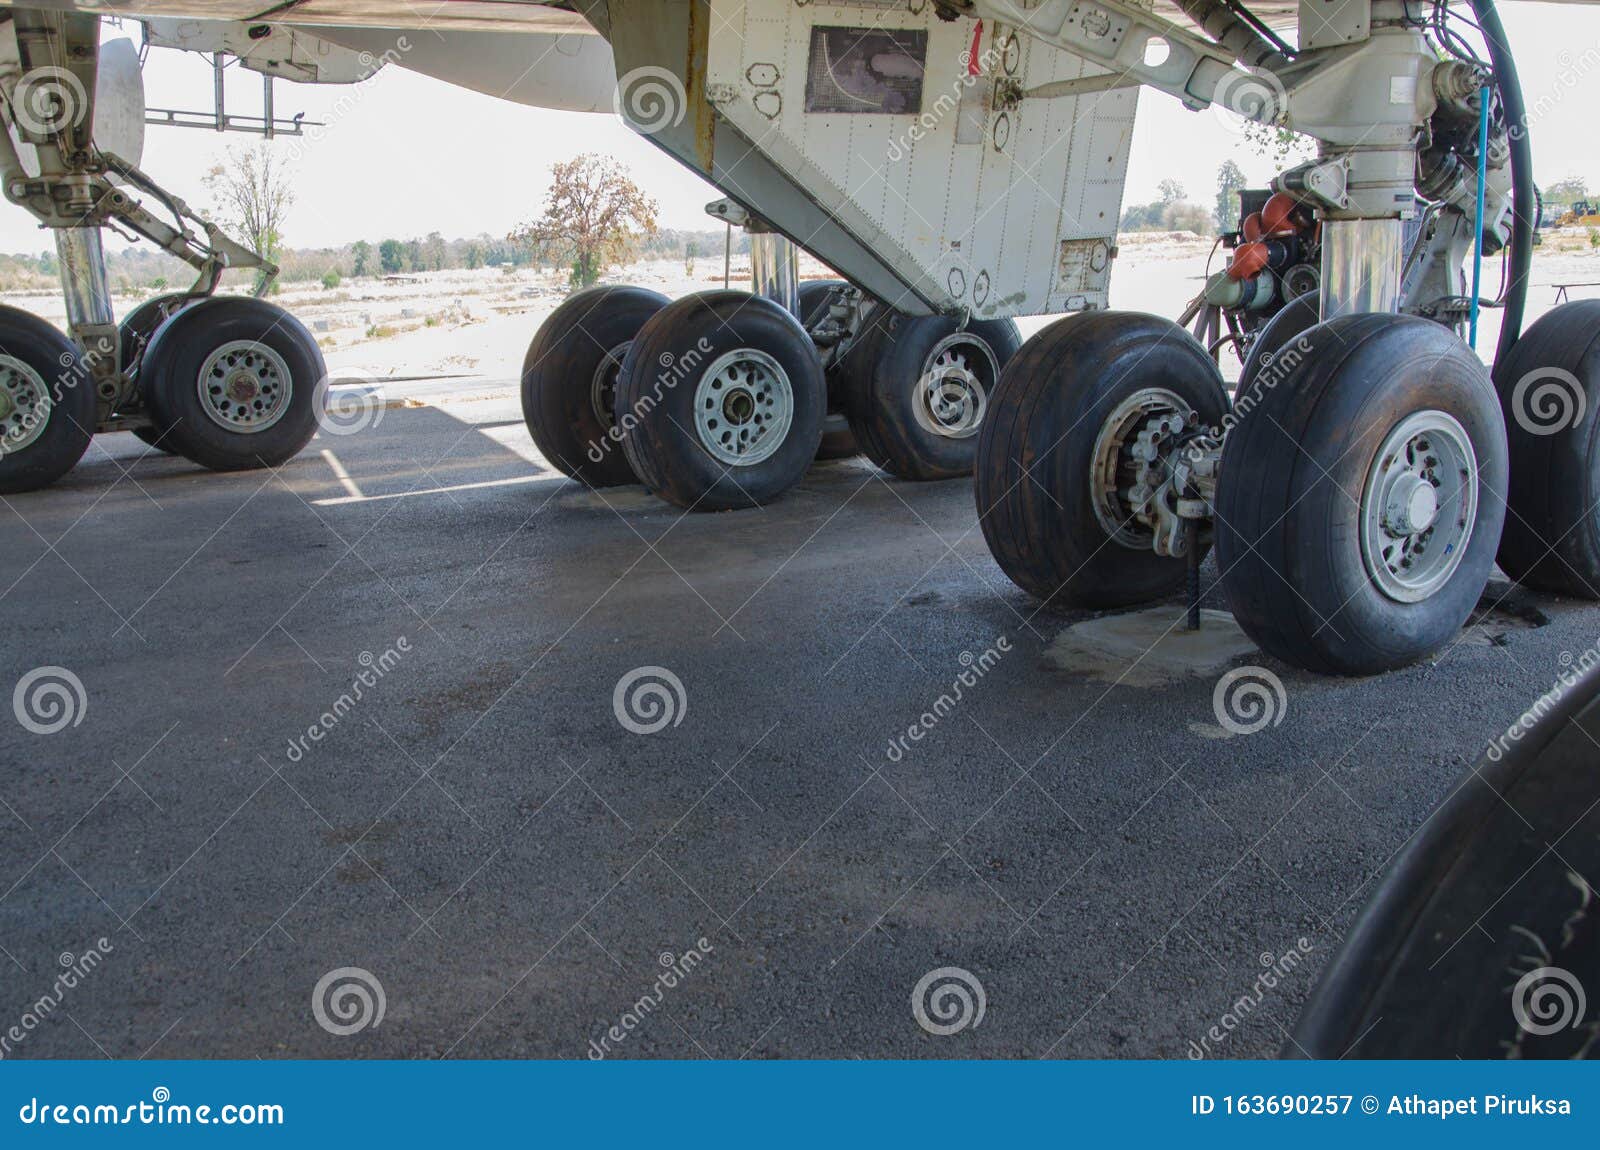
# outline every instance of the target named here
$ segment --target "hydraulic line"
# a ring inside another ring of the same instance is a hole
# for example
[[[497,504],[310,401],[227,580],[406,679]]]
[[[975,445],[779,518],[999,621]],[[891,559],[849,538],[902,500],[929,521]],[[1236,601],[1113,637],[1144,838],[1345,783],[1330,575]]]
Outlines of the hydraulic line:
[[[1178,7],[1220,45],[1249,67],[1274,71],[1289,65],[1290,60],[1233,11],[1224,0],[1177,0]]]
[[[1507,124],[1512,178],[1512,203],[1513,225],[1510,246],[1510,278],[1506,288],[1502,325],[1496,352],[1496,361],[1503,360],[1520,337],[1532,259],[1532,245],[1536,199],[1524,100],[1512,52],[1493,0],[1471,0],[1472,9],[1489,50],[1495,84]]]

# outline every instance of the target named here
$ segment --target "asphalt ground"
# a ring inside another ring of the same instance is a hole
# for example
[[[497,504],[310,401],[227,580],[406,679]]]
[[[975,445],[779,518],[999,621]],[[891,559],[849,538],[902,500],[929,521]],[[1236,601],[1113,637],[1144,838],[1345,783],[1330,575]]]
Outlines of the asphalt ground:
[[[1227,728],[1215,702],[1220,674],[1108,674],[1060,656],[1062,634],[1091,616],[1041,608],[1001,575],[978,532],[970,482],[903,484],[857,461],[817,466],[797,491],[763,510],[688,516],[635,488],[590,493],[536,465],[509,384],[459,381],[413,388],[429,405],[391,407],[357,434],[320,437],[281,471],[218,475],[153,452],[127,434],[103,436],[66,481],[0,508],[3,680],[42,710],[0,712],[0,1031],[6,1057],[1156,1057],[1273,1055],[1379,873],[1492,738],[1600,636],[1600,610],[1493,586],[1473,624],[1434,661],[1368,680],[1321,679],[1244,651],[1267,710]]]

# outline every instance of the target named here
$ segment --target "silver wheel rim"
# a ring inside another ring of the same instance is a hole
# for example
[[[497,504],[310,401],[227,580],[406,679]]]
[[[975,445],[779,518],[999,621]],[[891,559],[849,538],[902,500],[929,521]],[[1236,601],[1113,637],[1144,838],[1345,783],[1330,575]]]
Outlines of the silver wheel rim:
[[[596,368],[591,381],[591,402],[593,411],[603,427],[611,428],[615,421],[615,407],[616,387],[621,366],[633,341],[629,340],[619,344],[609,350]]]
[[[1101,527],[1114,542],[1129,549],[1147,551],[1153,548],[1154,534],[1136,519],[1123,493],[1134,484],[1138,465],[1131,452],[1141,432],[1155,420],[1174,415],[1187,422],[1193,415],[1192,407],[1174,392],[1159,387],[1136,391],[1116,406],[1102,424],[1091,457],[1090,491],[1094,514]]]
[[[988,344],[971,332],[955,332],[939,341],[925,359],[914,393],[913,412],[919,424],[933,434],[946,438],[965,439],[977,434],[987,408],[987,397],[999,374],[998,361]]]
[[[48,388],[40,374],[28,365],[11,356],[0,355],[0,456],[26,449],[42,435],[48,423],[52,406]]]
[[[1406,417],[1387,435],[1369,470],[1361,500],[1363,560],[1373,581],[1386,596],[1400,602],[1419,602],[1437,593],[1458,569],[1471,538],[1478,504],[1478,465],[1469,435],[1456,419],[1444,411],[1426,410]]]
[[[714,458],[731,466],[752,466],[769,458],[783,446],[794,418],[794,392],[786,373],[772,356],[752,348],[742,348],[724,354],[710,365],[697,386],[694,403],[696,432],[702,445]]]
[[[238,340],[219,346],[207,357],[199,373],[197,391],[202,407],[213,421],[229,431],[249,434],[264,431],[277,423],[288,410],[293,391],[292,377],[287,365],[278,353],[258,341]]]

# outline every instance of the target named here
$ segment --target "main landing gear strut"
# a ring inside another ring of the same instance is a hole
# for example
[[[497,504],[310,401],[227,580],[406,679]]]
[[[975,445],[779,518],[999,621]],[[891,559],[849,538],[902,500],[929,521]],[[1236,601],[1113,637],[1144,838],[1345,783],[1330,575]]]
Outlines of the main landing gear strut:
[[[11,131],[0,131],[0,178],[6,198],[31,212],[54,233],[71,338],[18,309],[0,306],[0,494],[30,491],[56,482],[78,462],[97,431],[131,430],[147,442],[219,471],[277,465],[299,453],[315,432],[327,374],[316,341],[289,313],[258,298],[212,296],[227,268],[259,268],[264,288],[277,271],[258,254],[234,242],[140,172],[143,96],[137,58],[129,41],[100,42],[99,17],[14,8],[11,15],[17,60],[6,70],[4,110]],[[145,238],[196,268],[197,278],[189,292],[148,301],[116,323],[101,238],[104,227],[117,227]],[[102,100],[135,107],[138,119],[112,117],[97,130],[95,110]],[[171,223],[148,211],[135,194],[147,195],[167,210]]]

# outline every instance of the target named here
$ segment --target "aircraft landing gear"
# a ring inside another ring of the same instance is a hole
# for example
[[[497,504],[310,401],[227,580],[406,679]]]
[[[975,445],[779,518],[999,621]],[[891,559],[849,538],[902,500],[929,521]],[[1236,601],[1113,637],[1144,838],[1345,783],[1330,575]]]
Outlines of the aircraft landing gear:
[[[982,529],[996,561],[1014,582],[1040,599],[1062,606],[1123,607],[1173,594],[1184,584],[1188,542],[1168,461],[1182,459],[1180,448],[1201,432],[1220,425],[1228,405],[1216,363],[1188,333],[1169,320],[1133,313],[1085,312],[1058,321],[1029,339],[1006,368],[977,439],[976,501]]]
[[[170,294],[153,297],[141,303],[126,315],[119,325],[119,348],[123,370],[133,382],[134,404],[127,414],[144,414],[144,405],[139,389],[138,374],[145,350],[163,323],[190,301],[190,297],[180,294]],[[176,449],[150,424],[134,426],[132,434],[156,450],[171,455]]]
[[[977,438],[1002,370],[1022,343],[1015,324],[1011,319],[970,322],[964,327],[948,316],[913,317],[881,309],[844,359],[844,410],[855,438],[872,462],[902,479],[937,480],[972,474],[977,451]]]
[[[1476,604],[1492,568],[1505,511],[1508,451],[1499,406],[1482,363],[1451,331],[1427,319],[1386,314],[1360,314],[1333,319],[1306,332],[1304,357],[1228,433],[1215,500],[1217,559],[1230,606],[1247,633],[1268,653],[1308,669],[1341,674],[1369,674],[1408,664],[1436,650],[1458,631]]]
[[[828,408],[824,423],[824,430],[817,457],[819,461],[853,458],[862,452],[843,412],[843,385],[838,363],[825,365],[825,377],[828,395]],[[834,291],[846,287],[842,280],[822,280],[802,283],[799,288],[799,315],[808,332],[824,322],[831,307]]]
[[[49,323],[16,308],[0,306],[0,495],[24,492],[48,486],[71,470],[86,451],[95,428],[97,404],[93,381],[77,347]]]
[[[826,406],[826,392],[820,360],[809,336],[794,315],[772,300],[738,291],[722,290],[687,295],[662,309],[641,328],[626,355],[617,388],[618,427],[626,455],[643,484],[680,508],[718,510],[763,505],[797,483],[818,452]]]
[[[669,303],[665,295],[637,287],[601,286],[576,293],[557,308],[539,329],[525,356],[521,380],[522,407],[527,427],[540,454],[563,474],[597,488],[638,482],[622,447],[617,421],[616,391],[618,375],[631,343],[648,320]]]
[[[1495,366],[1494,379],[1501,399],[1510,450],[1511,478],[1507,499],[1508,513],[1497,561],[1510,577],[1531,588],[1593,600],[1600,599],[1600,439],[1595,430],[1600,414],[1600,300],[1582,300],[1562,305],[1540,318]]]
[[[315,338],[287,312],[265,301],[246,297],[210,297],[180,310],[160,326],[144,353],[139,372],[140,391],[154,425],[156,437],[185,457],[212,470],[225,471],[278,466],[299,453],[315,434],[327,371]]]
[[[137,166],[143,146],[143,87],[136,48],[125,38],[101,43],[99,15],[17,8],[10,17],[10,40],[0,46],[16,53],[5,72],[0,129],[0,191],[54,232],[71,338],[64,339],[37,320],[6,311],[8,366],[0,415],[6,422],[0,488],[11,493],[46,486],[72,467],[95,431],[126,430],[215,470],[280,464],[299,451],[315,432],[326,372],[316,343],[305,329],[280,309],[258,299],[213,297],[225,269],[260,269],[262,291],[278,272],[262,255],[233,241],[144,174]],[[116,324],[101,236],[104,226],[142,237],[197,270],[196,282],[183,299],[198,300],[169,317],[171,298],[150,301]],[[137,195],[147,195],[169,214],[170,222],[147,210]],[[96,104],[108,102],[124,114],[97,118]],[[25,82],[36,82],[32,101],[17,98]]]

